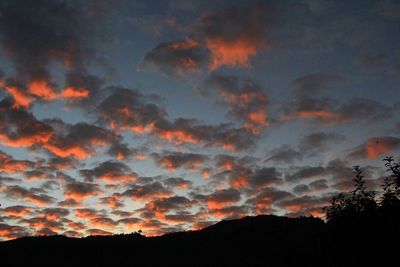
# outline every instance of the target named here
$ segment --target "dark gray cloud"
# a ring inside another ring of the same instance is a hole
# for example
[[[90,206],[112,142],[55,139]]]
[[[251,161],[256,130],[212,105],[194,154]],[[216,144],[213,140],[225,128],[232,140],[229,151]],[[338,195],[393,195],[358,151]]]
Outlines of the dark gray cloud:
[[[226,189],[218,190],[206,197],[206,201],[209,208],[209,209],[213,210],[217,210],[228,206],[232,206],[235,203],[241,200],[241,193],[237,190],[236,190],[232,188],[230,189]]]
[[[77,202],[79,202],[87,198],[88,198],[100,195],[102,192],[102,190],[99,185],[91,183],[80,182],[78,181],[68,182],[64,187],[64,193],[66,200],[71,199]]]
[[[93,169],[83,169],[79,171],[80,175],[84,177],[86,181],[92,182],[97,179],[109,184],[116,183],[133,183],[138,178],[138,174],[132,171],[130,167],[123,163],[122,162],[110,160],[111,161],[106,161],[99,164]]]
[[[1,190],[3,194],[5,194],[7,197],[23,201],[34,204],[40,206],[47,206],[55,202],[55,198],[46,194],[44,190],[36,188],[32,188],[28,189],[27,188],[16,185],[11,185],[13,186],[7,186]]]
[[[308,156],[312,156],[317,154],[320,152],[326,151],[330,146],[335,145],[345,140],[345,136],[343,135],[331,132],[316,132],[305,136],[300,140],[299,149],[303,155]]]
[[[136,184],[129,186],[131,187],[122,193],[125,197],[129,197],[133,199],[134,200],[139,200],[143,199],[146,200],[156,198],[168,197],[173,195],[173,192],[166,188],[159,182],[152,182],[154,183],[150,183],[142,185],[136,185]]]
[[[270,161],[275,163],[279,163],[290,164],[296,161],[299,161],[303,159],[304,155],[300,152],[294,149],[289,145],[285,144],[286,145],[281,145],[281,146],[268,152],[267,155],[268,155],[266,161]]]
[[[169,75],[175,75],[173,74],[183,75],[206,67],[209,61],[209,51],[200,42],[195,39],[188,38],[188,39],[172,41],[158,44],[158,45],[146,54],[139,66],[139,67],[144,69],[153,68]]]
[[[309,74],[298,78],[291,82],[290,86],[293,92],[297,95],[312,96],[318,93],[334,84],[339,81],[340,81],[341,77],[340,76],[324,73],[312,73],[314,74]]]
[[[305,179],[309,179],[318,178],[323,176],[326,175],[326,171],[324,167],[320,167],[304,166],[292,174],[290,175],[285,176],[285,180],[288,182],[296,182],[301,181]]]
[[[258,191],[257,194],[248,197],[246,201],[247,204],[251,205],[252,209],[253,210],[257,213],[271,213],[274,211],[273,206],[276,202],[287,198],[293,196],[293,194],[289,192],[277,189],[273,187],[269,187],[262,189],[262,191]]]
[[[374,100],[365,98],[352,98],[340,106],[337,111],[341,120],[346,121],[344,122],[351,121],[356,121],[373,122],[389,118],[393,116],[393,112],[392,107],[378,102]]]
[[[192,186],[193,182],[179,177],[170,177],[163,180],[162,179],[163,184],[173,189],[176,188],[184,188],[186,189]]]
[[[249,67],[251,58],[256,55],[259,50],[265,49],[267,45],[265,38],[267,26],[266,25],[267,19],[271,17],[266,15],[267,9],[266,4],[259,2],[253,1],[239,6],[230,7],[213,14],[207,14],[201,17],[196,26],[195,33],[190,38],[161,43],[146,54],[140,65],[142,67],[153,67],[164,73],[171,75],[176,74],[183,75],[191,71],[205,68],[214,69],[224,66],[234,67],[238,66],[245,67]]]
[[[49,64],[56,60],[70,70],[83,71],[88,63],[94,61],[97,57],[94,43],[107,41],[110,31],[105,25],[111,21],[106,18],[112,15],[112,6],[107,7],[107,12],[95,11],[91,5],[77,1],[52,1],[41,0],[33,2],[28,2],[17,0],[7,1],[0,3],[0,40],[2,48],[7,51],[13,61],[19,79],[30,80],[42,80],[51,81]],[[96,5],[98,10],[100,5]]]
[[[259,134],[269,123],[267,115],[267,107],[268,103],[266,95],[262,90],[258,84],[250,80],[240,81],[237,77],[231,76],[225,76],[214,74],[201,85],[197,89],[203,96],[216,98],[219,103],[228,107],[228,114],[237,119],[242,123],[244,128],[255,134]]]

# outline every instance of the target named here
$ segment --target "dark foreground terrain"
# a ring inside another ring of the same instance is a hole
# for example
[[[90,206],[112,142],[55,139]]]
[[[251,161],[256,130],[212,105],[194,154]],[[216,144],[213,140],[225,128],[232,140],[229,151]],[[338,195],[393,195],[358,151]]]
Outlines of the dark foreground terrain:
[[[62,236],[40,237],[28,237],[0,243],[0,266],[155,266],[230,266],[234,265],[249,266],[257,265],[264,266],[390,266],[398,266],[399,256],[400,222],[397,210],[384,211],[380,210],[373,214],[355,216],[332,223],[326,223],[316,218],[290,218],[265,215],[221,222],[199,231],[175,233],[157,237],[146,237],[136,234],[84,238],[76,239]]]

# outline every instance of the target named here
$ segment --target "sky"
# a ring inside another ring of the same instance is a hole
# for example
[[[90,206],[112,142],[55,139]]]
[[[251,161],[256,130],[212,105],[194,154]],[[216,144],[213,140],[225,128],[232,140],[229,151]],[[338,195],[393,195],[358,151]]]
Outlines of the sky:
[[[379,189],[386,172],[381,160],[387,155],[397,156],[400,149],[400,1],[392,0],[335,1],[325,0],[280,1],[110,0],[65,1],[59,0],[3,0],[0,4],[0,238],[6,240],[28,235],[46,235],[61,234],[73,237],[127,233],[141,230],[146,236],[200,229],[221,220],[264,214],[288,216],[325,216],[321,210],[336,193],[352,190],[352,166],[361,165],[370,190]]]

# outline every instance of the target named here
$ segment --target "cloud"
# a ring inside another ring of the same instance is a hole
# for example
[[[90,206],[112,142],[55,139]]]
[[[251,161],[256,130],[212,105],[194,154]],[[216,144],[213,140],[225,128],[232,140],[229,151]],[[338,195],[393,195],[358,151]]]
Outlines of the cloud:
[[[270,213],[273,211],[273,205],[277,202],[279,201],[287,198],[293,196],[292,194],[286,191],[280,190],[273,187],[267,187],[258,192],[253,196],[250,196],[246,201],[247,204],[250,204],[257,214],[261,214]]]
[[[121,162],[113,161],[105,161],[96,166],[94,169],[86,169],[80,170],[80,175],[84,177],[86,181],[93,182],[94,179],[100,180],[108,184],[118,183],[122,183],[127,184],[135,182],[138,177],[138,174],[132,171],[128,166]]]
[[[83,122],[75,124],[68,124],[59,119],[49,119],[42,121],[37,120],[32,114],[25,110],[12,108],[12,103],[6,100],[0,101],[0,110],[2,111],[0,115],[0,142],[5,145],[9,146],[34,148],[39,149],[43,149],[58,157],[66,158],[72,156],[78,159],[84,159],[96,154],[96,148],[118,141],[120,137],[110,131],[94,125]]]
[[[346,139],[343,135],[331,132],[332,133],[320,132],[317,132],[310,134],[303,137],[300,141],[299,146],[299,151],[306,156],[312,156],[317,154],[320,152],[327,150],[331,145],[335,145],[339,143],[344,141]]]
[[[14,186],[8,186],[1,190],[6,196],[15,199],[19,199],[26,202],[39,206],[47,206],[55,202],[55,198],[52,197],[44,193],[43,190],[37,189],[35,188],[27,189],[23,187],[16,185],[12,185]]]
[[[236,165],[232,170],[228,170],[226,174],[227,174],[229,180],[229,184],[236,189],[243,189],[251,191],[253,190],[256,191],[262,188],[268,187],[274,184],[282,183],[281,176],[282,174],[272,167],[263,167],[261,168],[253,166],[245,167],[247,166]]]
[[[392,107],[367,98],[352,98],[342,103],[340,103],[336,100],[330,98],[300,97],[291,101],[289,105],[290,108],[285,108],[283,120],[290,120],[296,118],[306,119],[311,120],[311,122],[330,125],[355,122],[360,123],[371,123],[390,118],[393,116],[393,109]]]
[[[187,189],[192,186],[193,182],[182,178],[176,177],[170,177],[162,181],[164,185],[173,189],[177,188],[182,189]]]
[[[48,125],[38,120],[30,113],[24,110],[13,109],[13,103],[6,99],[5,99],[0,102],[0,142],[4,145],[16,147],[30,147],[36,144],[46,143],[53,137],[53,129]]]
[[[320,166],[315,167],[311,166],[304,166],[292,174],[288,175],[285,176],[285,180],[288,182],[299,182],[308,179],[320,178],[326,175],[327,175],[327,173],[325,168]]]
[[[104,26],[111,21],[106,18],[111,14],[112,5],[107,7],[107,12],[102,13],[107,15],[94,15],[88,10],[89,6],[75,2],[50,1],[40,0],[30,3],[19,0],[2,2],[0,6],[0,13],[3,14],[0,19],[0,42],[3,49],[7,52],[7,56],[13,64],[15,72],[15,79],[19,86],[7,85],[4,89],[12,95],[19,107],[29,107],[32,102],[37,100],[50,101],[60,98],[70,101],[80,100],[85,97],[86,92],[91,92],[89,88],[68,86],[60,92],[57,92],[51,76],[51,63],[58,62],[69,73],[84,73],[87,66],[94,62],[98,62],[102,59],[96,52],[96,47],[93,43],[104,43],[110,36],[108,31],[109,27]],[[70,86],[69,79],[66,81]]]
[[[47,159],[48,168],[50,168],[52,170],[67,170],[76,168],[79,164],[79,162],[76,158],[72,157],[58,158],[60,157],[51,157]]]
[[[3,223],[0,223],[0,235],[1,239],[5,240],[14,239],[25,236],[27,236],[31,233],[27,229],[21,226],[15,225],[11,225]]]
[[[264,168],[259,168],[255,169],[249,177],[248,182],[249,180],[249,185],[255,188],[261,188],[268,187],[274,184],[278,184],[282,183],[282,178],[281,180],[282,173],[278,172],[276,168],[272,167],[262,167]]]
[[[99,217],[103,215],[103,213],[95,209],[89,208],[82,208],[80,209],[74,209],[74,212],[76,217],[81,219],[85,219],[89,220],[93,218]]]
[[[300,214],[307,215],[320,216],[322,212],[322,208],[328,204],[329,198],[316,197],[312,196],[304,195],[306,196],[297,197],[289,199],[285,199],[276,203],[276,205],[288,211],[288,215],[293,216],[300,216]],[[312,213],[306,214],[307,210],[312,211]]]
[[[337,122],[337,116],[333,109],[337,106],[337,101],[329,98],[318,98],[306,97],[302,97],[291,100],[293,101],[287,106],[290,111],[286,111],[287,114],[284,116],[288,119],[298,118],[305,119],[309,119],[315,122],[326,124],[332,124]]]
[[[389,136],[383,136],[377,137],[370,138],[362,144],[352,150],[346,157],[353,160],[364,159],[373,160],[381,156],[386,156],[390,153],[399,149],[400,147],[400,138]]]
[[[193,206],[193,202],[187,198],[186,197],[178,196],[172,196],[172,197],[157,199],[147,203],[143,210],[153,212],[157,218],[158,219],[162,221],[168,222],[167,213],[171,212],[172,211],[181,211],[192,207]],[[172,222],[174,218],[176,222],[177,218],[171,217],[171,214],[169,214],[169,218]],[[189,214],[184,214],[187,215]],[[189,216],[184,216],[187,217]]]
[[[290,87],[296,95],[305,96],[312,96],[320,92],[324,89],[337,82],[342,78],[340,76],[323,73],[314,73],[312,74],[305,75],[296,79],[290,83]]]
[[[176,145],[187,144],[209,147],[220,147],[226,150],[235,151],[239,151],[247,149],[253,145],[252,134],[248,133],[244,128],[234,128],[232,124],[207,125],[202,123],[195,119],[188,119],[178,118],[172,121],[168,120],[166,111],[157,104],[158,99],[153,96],[144,95],[136,90],[130,90],[125,88],[111,87],[112,93],[103,100],[96,108],[97,113],[99,118],[99,122],[109,125],[113,130],[131,131],[136,134],[147,134]]]
[[[254,140],[253,135],[243,128],[235,128],[230,124],[209,125],[203,124],[194,119],[186,119],[180,118],[172,122],[165,121],[156,125],[155,134],[158,138],[162,139],[174,144],[194,144],[206,147],[218,147],[228,151],[236,152],[246,150],[250,148],[254,145]]]
[[[269,123],[267,116],[267,97],[258,85],[252,81],[248,80],[241,83],[236,77],[230,76],[213,75],[197,89],[205,96],[211,96],[216,97],[218,101],[229,108],[229,115],[237,119],[242,122],[244,128],[254,134],[259,134]]]
[[[48,220],[46,218],[42,217],[32,217],[34,218],[29,218],[21,219],[19,222],[22,224],[28,225],[30,227],[35,231],[46,230],[51,231],[50,235],[53,235],[59,231],[65,230],[64,226],[62,221],[58,221]]]
[[[251,2],[251,4],[240,6],[231,7],[214,14],[202,16],[199,26],[199,30],[205,40],[205,44],[211,53],[211,60],[209,66],[210,69],[215,69],[223,66],[234,67],[239,66],[246,67],[250,67],[250,59],[256,55],[259,50],[267,47],[265,36],[267,27],[268,9],[260,2]]]
[[[99,185],[91,183],[79,182],[80,181],[76,181],[68,183],[64,186],[64,195],[67,199],[71,199],[77,202],[79,202],[85,199],[97,196],[101,194],[103,192]]]
[[[122,195],[118,193],[115,193],[110,196],[101,198],[99,199],[101,204],[106,205],[113,209],[120,208],[125,206],[123,202],[123,197]]]
[[[217,218],[223,218],[228,220],[233,219],[241,218],[245,216],[246,215],[248,211],[246,206],[226,206],[228,207],[223,207],[211,210],[211,215]]]
[[[68,209],[62,208],[44,208],[46,209],[41,209],[38,213],[39,215],[37,216],[42,217],[49,221],[57,221],[69,215],[70,213]]]
[[[106,217],[96,217],[90,219],[90,226],[101,228],[111,229],[115,228],[118,224],[118,221],[114,221],[113,219]]]
[[[209,60],[209,54],[205,47],[195,39],[189,37],[188,39],[172,41],[171,42],[161,43],[147,53],[140,64],[140,68],[155,68],[169,75],[177,74],[183,76],[190,72],[192,72],[206,67]]]
[[[360,120],[368,123],[375,122],[381,120],[387,119],[393,116],[393,112],[392,107],[383,104],[371,99],[365,98],[353,98],[342,104],[338,109],[339,119],[346,122],[351,121],[356,121]]]
[[[85,159],[96,154],[96,148],[108,145],[120,139],[120,137],[112,132],[103,128],[83,122],[71,125],[57,119],[53,119],[44,121],[53,127],[54,131],[54,137],[50,139],[45,143],[39,145],[53,154],[59,157],[64,158],[72,156],[78,159]]]
[[[108,89],[113,92],[101,102],[96,108],[100,122],[106,123],[112,128],[119,128],[122,130],[129,130],[136,133],[147,133],[152,131],[155,123],[163,119],[166,114],[166,112],[162,109],[153,101],[152,97],[145,96],[138,91],[124,88],[112,87]]]
[[[31,207],[19,205],[15,205],[17,206],[10,206],[6,208],[2,209],[2,212],[7,215],[18,217],[25,217],[29,215],[33,212],[33,209]]]
[[[85,105],[93,103],[98,99],[103,88],[104,81],[98,77],[94,75],[88,74],[83,71],[76,71],[74,72],[70,72],[66,74],[65,79],[66,87],[59,92],[59,98],[63,99],[68,102],[72,104],[78,104],[85,109]]]
[[[206,201],[207,205],[210,210],[214,210],[223,208],[227,206],[230,206],[240,201],[241,197],[241,196],[240,192],[234,189],[223,189],[221,190],[215,191],[215,192],[208,196],[207,195]]]
[[[267,155],[268,155],[266,161],[271,161],[275,163],[279,163],[290,164],[297,160],[299,161],[303,159],[303,154],[287,145],[288,144],[284,144],[279,147],[268,152]]]
[[[127,160],[133,157],[137,160],[142,160],[146,159],[146,155],[147,149],[145,148],[139,148],[141,149],[135,148],[130,148],[128,144],[119,142],[115,142],[113,143],[112,143],[107,152],[107,154],[119,160]]]
[[[177,168],[183,168],[193,170],[199,169],[202,165],[208,158],[206,155],[190,153],[174,152],[167,152],[162,154],[158,153],[153,153],[152,156],[156,163],[160,166],[166,169],[171,172],[175,172]]]
[[[168,197],[173,195],[173,192],[166,188],[162,186],[162,184],[158,182],[148,183],[150,184],[140,185],[136,185],[136,184],[129,186],[131,187],[122,193],[125,197],[130,197],[133,201],[140,200],[151,200],[149,199]]]
[[[139,229],[143,220],[138,218],[131,217],[129,218],[124,218],[117,221],[119,222],[117,223],[122,224],[129,229]]]
[[[11,157],[11,156],[0,150],[0,172],[10,173],[21,172],[25,171],[33,166],[34,164],[33,162],[26,160],[16,160]]]
[[[184,39],[161,43],[146,54],[140,65],[141,68],[146,68],[153,67],[164,73],[171,75],[175,74],[182,75],[201,69],[207,68],[210,70],[214,70],[223,66],[234,67],[242,67],[249,68],[251,65],[250,61],[259,51],[267,48],[268,46],[265,36],[266,34],[268,11],[265,5],[260,2],[253,2],[249,4],[227,8],[214,14],[206,13],[200,18],[191,37]]]

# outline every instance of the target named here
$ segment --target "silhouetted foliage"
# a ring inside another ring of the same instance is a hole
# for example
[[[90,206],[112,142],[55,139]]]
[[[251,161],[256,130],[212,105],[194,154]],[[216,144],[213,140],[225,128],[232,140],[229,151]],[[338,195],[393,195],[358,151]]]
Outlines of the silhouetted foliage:
[[[384,208],[388,208],[398,206],[400,206],[400,162],[395,162],[393,157],[387,157],[382,161],[385,161],[385,166],[387,167],[387,171],[390,172],[390,176],[385,177],[383,187],[383,192],[381,200],[381,206]]]
[[[376,193],[373,191],[369,191],[365,185],[364,175],[362,173],[362,169],[358,166],[354,166],[353,169],[355,174],[354,183],[354,190],[347,194],[341,193],[333,197],[330,203],[330,206],[324,208],[326,215],[327,220],[337,220],[344,217],[348,217],[358,213],[366,212],[370,212],[376,209],[378,206],[375,200]]]

